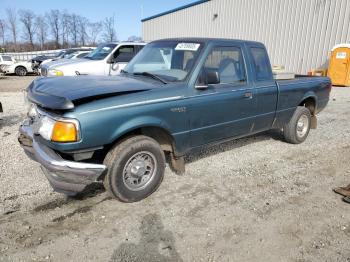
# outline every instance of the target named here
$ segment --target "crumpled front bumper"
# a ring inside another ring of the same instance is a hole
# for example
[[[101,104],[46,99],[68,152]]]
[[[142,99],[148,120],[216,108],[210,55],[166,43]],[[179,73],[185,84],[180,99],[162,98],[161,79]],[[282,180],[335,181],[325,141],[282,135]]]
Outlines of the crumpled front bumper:
[[[98,177],[103,174],[106,169],[106,165],[69,161],[64,159],[52,149],[37,141],[30,125],[23,123],[20,127],[18,140],[25,153],[33,160],[40,163],[46,177],[55,191],[64,193],[69,195],[73,195],[84,190],[86,186],[97,181]]]

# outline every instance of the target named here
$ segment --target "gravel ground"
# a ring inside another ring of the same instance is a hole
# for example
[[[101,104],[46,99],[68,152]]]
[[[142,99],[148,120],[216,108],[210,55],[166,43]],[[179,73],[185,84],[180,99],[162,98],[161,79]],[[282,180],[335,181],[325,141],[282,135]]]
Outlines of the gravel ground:
[[[36,78],[36,76],[27,76],[23,77],[12,75],[0,75],[0,92],[14,92],[21,91],[25,88],[30,84],[32,80]]]
[[[197,152],[187,157],[186,173],[182,176],[176,176],[167,167],[164,181],[158,191],[143,201],[131,204],[124,204],[109,198],[102,189],[97,189],[79,199],[68,198],[52,191],[38,165],[27,158],[16,141],[18,125],[25,115],[25,109],[21,92],[7,92],[14,86],[17,91],[29,84],[31,77],[10,79],[0,79],[0,98],[5,111],[0,117],[0,208],[0,261],[299,261],[350,261],[350,205],[341,201],[341,197],[332,192],[332,187],[350,184],[350,89],[334,87],[329,105],[319,116],[319,128],[311,131],[307,140],[302,145],[293,145],[283,142],[278,132],[271,132],[227,143]]]

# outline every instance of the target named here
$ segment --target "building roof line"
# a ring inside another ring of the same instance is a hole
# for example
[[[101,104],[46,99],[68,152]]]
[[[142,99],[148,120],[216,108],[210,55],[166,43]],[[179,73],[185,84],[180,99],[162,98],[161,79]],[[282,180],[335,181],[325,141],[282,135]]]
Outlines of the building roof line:
[[[155,15],[142,19],[141,22],[143,22],[160,17],[168,14],[176,12],[180,10],[181,10],[197,5],[210,1],[211,0],[200,0],[189,4],[181,6],[180,7],[169,10]]]

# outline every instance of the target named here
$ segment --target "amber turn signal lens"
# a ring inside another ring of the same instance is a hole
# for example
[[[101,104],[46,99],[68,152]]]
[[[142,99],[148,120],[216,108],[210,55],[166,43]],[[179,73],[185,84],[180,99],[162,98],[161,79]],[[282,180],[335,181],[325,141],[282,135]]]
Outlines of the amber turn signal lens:
[[[52,134],[51,139],[52,141],[57,142],[73,142],[77,141],[77,137],[78,138],[76,125],[74,123],[66,122],[61,122],[59,121],[55,123]]]

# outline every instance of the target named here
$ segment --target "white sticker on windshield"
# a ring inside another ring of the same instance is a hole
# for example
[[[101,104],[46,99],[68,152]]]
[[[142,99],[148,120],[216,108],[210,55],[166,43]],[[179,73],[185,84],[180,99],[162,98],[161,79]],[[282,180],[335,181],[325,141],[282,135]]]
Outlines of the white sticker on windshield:
[[[336,57],[338,59],[346,59],[346,52],[337,52]]]
[[[201,44],[195,43],[178,43],[175,49],[176,50],[184,50],[193,51],[197,51],[200,45]]]

